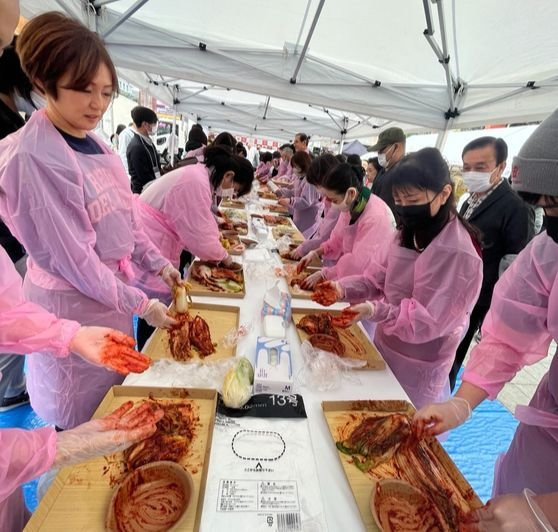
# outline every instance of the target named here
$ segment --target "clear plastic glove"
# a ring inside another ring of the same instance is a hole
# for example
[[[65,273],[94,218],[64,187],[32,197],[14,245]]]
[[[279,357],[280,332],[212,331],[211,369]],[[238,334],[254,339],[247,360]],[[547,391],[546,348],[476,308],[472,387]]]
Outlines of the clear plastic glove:
[[[288,257],[292,260],[300,260],[302,257],[302,255],[300,251],[300,246],[288,253]]]
[[[287,207],[290,205],[290,199],[288,198],[282,198],[278,200],[278,204],[282,206]]]
[[[306,277],[300,284],[301,288],[305,290],[313,290],[316,286],[316,285],[324,280],[323,274],[321,270],[319,270]]]
[[[351,306],[346,309],[346,312],[353,313],[353,319],[348,323],[353,324],[366,319],[372,319],[374,316],[376,311],[375,304],[369,301]]]
[[[146,320],[150,326],[161,328],[169,328],[177,324],[177,321],[168,314],[168,308],[157,299],[150,299],[144,311],[140,317]]]
[[[239,263],[235,262],[231,256],[232,255],[227,255],[227,257],[221,261],[220,266],[221,266],[234,271],[238,271],[242,270],[242,265]]]
[[[442,403],[434,403],[426,406],[418,410],[413,417],[413,426],[418,438],[436,436],[455,428],[467,421],[471,416],[471,408],[468,401],[459,397],[453,397],[449,400]]]
[[[82,326],[73,338],[70,344],[70,350],[92,364],[104,366],[123,375],[127,375],[131,372],[142,373],[152,364],[150,358],[135,351],[135,340],[120,332],[109,328],[90,326]]]
[[[319,256],[316,250],[313,250],[308,253],[298,262],[297,267],[297,273],[301,273],[315,258]]]
[[[235,245],[231,248],[232,253],[233,252],[239,254],[243,253],[245,251],[246,247],[243,243],[240,243]]]
[[[312,295],[312,300],[324,306],[329,306],[344,298],[344,290],[338,282],[332,281],[322,281],[317,284]]]
[[[133,410],[133,401],[128,401],[111,414],[105,417],[87,422],[72,429],[57,433],[57,448],[53,467],[63,467],[79,463],[101,455],[109,455],[124,449],[135,443],[152,435],[156,430],[156,424],[164,415],[163,409],[154,409],[152,404],[144,403]]]
[[[174,286],[182,283],[182,278],[180,272],[173,266],[169,263],[161,270],[160,275],[162,279],[171,290]]]
[[[464,530],[471,532],[529,532],[554,531],[554,529],[534,499],[534,493],[526,488],[522,494],[505,495],[491,500],[483,507],[469,514]]]

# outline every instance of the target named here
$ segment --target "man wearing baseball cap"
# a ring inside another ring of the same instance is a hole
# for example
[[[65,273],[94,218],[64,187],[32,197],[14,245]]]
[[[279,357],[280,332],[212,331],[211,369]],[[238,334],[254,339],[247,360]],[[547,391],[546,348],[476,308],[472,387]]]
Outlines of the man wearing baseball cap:
[[[392,185],[390,177],[390,172],[405,155],[406,136],[402,129],[397,127],[392,127],[386,129],[380,133],[377,143],[370,150],[378,152],[378,162],[382,168],[373,183],[372,192],[379,197],[390,206],[393,213],[394,211],[394,202],[392,192]]]

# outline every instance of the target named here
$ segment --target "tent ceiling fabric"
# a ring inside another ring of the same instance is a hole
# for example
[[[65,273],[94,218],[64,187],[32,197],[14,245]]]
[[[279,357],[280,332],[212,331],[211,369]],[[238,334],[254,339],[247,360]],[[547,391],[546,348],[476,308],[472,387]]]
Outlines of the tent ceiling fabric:
[[[102,35],[111,30],[106,40],[115,64],[125,69],[218,86],[289,101],[336,109],[382,121],[395,121],[430,129],[463,128],[495,123],[507,123],[541,120],[555,108],[558,94],[558,35],[551,21],[558,21],[558,2],[542,0],[527,12],[529,4],[523,0],[472,0],[461,2],[454,0],[352,0],[348,2],[325,1],[295,83],[290,83],[316,12],[323,0],[285,0],[271,4],[260,0],[206,0],[200,3],[189,0],[95,0],[105,6],[95,11],[86,0],[21,0],[23,14],[28,17],[50,9],[63,10],[77,16]],[[430,10],[433,32],[432,39],[443,57],[441,62],[423,34],[426,27],[425,6]],[[138,10],[114,30],[115,25],[123,13],[135,6]],[[449,85],[443,64],[447,56]],[[452,109],[449,94],[455,101]]]
[[[119,69],[119,76],[140,88],[148,89],[153,96],[170,106],[176,101],[176,110],[183,114],[187,114],[203,125],[213,129],[226,129],[232,132],[285,140],[290,140],[295,132],[302,131],[315,137],[338,139],[342,138],[342,130],[347,131],[343,138],[348,139],[376,136],[384,125],[393,125],[392,121],[379,120],[331,109],[273,98],[235,90],[173,79],[126,69]]]

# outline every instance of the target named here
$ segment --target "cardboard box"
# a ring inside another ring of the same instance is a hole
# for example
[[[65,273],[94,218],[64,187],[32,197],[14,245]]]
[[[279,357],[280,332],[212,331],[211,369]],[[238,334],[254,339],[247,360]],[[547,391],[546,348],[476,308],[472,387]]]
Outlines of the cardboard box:
[[[292,360],[290,346],[286,340],[266,337],[259,337],[257,341],[256,357],[255,361],[254,394],[262,393],[281,394],[293,394],[293,381]]]

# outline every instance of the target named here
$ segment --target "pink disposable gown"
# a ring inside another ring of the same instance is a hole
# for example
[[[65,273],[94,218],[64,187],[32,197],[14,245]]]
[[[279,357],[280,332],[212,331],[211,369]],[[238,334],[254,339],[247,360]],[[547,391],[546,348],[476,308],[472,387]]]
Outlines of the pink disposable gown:
[[[127,178],[119,157],[98,141],[106,153],[98,155],[85,155],[73,151],[41,110],[34,113],[24,128],[0,141],[0,215],[29,254],[28,271],[24,283],[25,298],[40,305],[59,317],[75,319],[85,325],[109,326],[132,335],[132,314],[142,312],[147,302],[146,294],[128,285],[133,278],[132,261],[149,271],[158,272],[169,262],[161,256],[140,228]],[[111,385],[122,383],[122,377],[103,368],[90,365],[75,354],[62,359],[46,354],[40,357],[28,357],[28,385],[33,409],[46,421],[68,429],[88,420]]]
[[[376,324],[374,342],[379,351],[414,404],[418,408],[435,401],[442,401],[450,395],[448,377],[457,347],[468,325],[469,314],[477,299],[482,281],[482,261],[474,246],[470,235],[460,221],[456,218],[449,222],[441,232],[422,253],[400,246],[398,233],[394,238],[386,261],[380,263],[372,259],[363,276],[353,276],[341,279],[340,283],[344,287],[347,300],[354,302],[373,300],[377,306],[373,320]]]
[[[287,162],[283,159],[281,159],[279,164],[278,171],[276,178],[285,177],[283,176],[288,176],[290,177],[292,171],[292,167],[290,166],[290,162]]]
[[[267,180],[269,177],[273,168],[271,162],[260,162],[257,168],[255,173],[255,177],[260,179],[264,178]]]
[[[310,236],[310,238],[304,241],[297,249],[301,257],[302,257],[311,251],[319,248],[321,244],[328,240],[338,220],[340,212],[338,209],[332,207],[330,201],[325,198],[322,199],[323,207],[324,217],[319,219],[317,228],[314,234]],[[323,264],[327,264],[325,260]]]
[[[69,344],[80,326],[76,321],[60,320],[37,305],[24,300],[23,295],[21,278],[4,250],[0,247],[0,351],[22,354],[36,350],[49,349],[56,356],[64,357],[69,355]],[[20,485],[46,472],[52,465],[56,451],[56,434],[53,428],[43,428],[36,430],[0,429],[0,530],[8,532],[22,530],[28,517],[24,503]],[[35,353],[34,357],[41,356]]]
[[[151,241],[165,258],[178,268],[182,250],[186,249],[203,260],[220,261],[227,257],[227,252],[220,243],[218,226],[211,209],[212,201],[212,194],[207,167],[202,164],[184,166],[172,171],[157,180],[141,194],[137,200],[138,209],[144,229]],[[138,285],[149,294],[157,294],[159,290],[164,289],[160,280],[152,275],[138,275]]]
[[[308,237],[315,233],[317,227],[319,214],[321,214],[322,204],[320,200],[320,194],[314,185],[309,184],[305,177],[295,176],[294,185],[293,189],[281,188],[281,197],[290,198],[289,211],[293,216],[293,222],[306,239]]]
[[[506,271],[495,287],[490,310],[485,319],[482,330],[482,341],[472,352],[462,379],[485,390],[489,398],[494,400],[505,384],[509,382],[522,367],[533,364],[547,356],[551,341],[558,339],[558,245],[544,232],[531,241]],[[555,356],[548,372],[542,379],[530,403],[530,408],[518,407],[517,416],[521,422],[507,452],[499,461],[495,470],[493,494],[519,493],[526,487],[538,493],[558,491],[558,363]]]
[[[354,224],[350,225],[350,212],[341,212],[329,239],[321,245],[324,260],[335,262],[333,266],[323,268],[322,271],[326,279],[333,280],[352,275],[361,274],[373,256],[379,263],[385,258],[395,230],[395,223],[389,207],[377,196],[371,195],[364,210]]]

